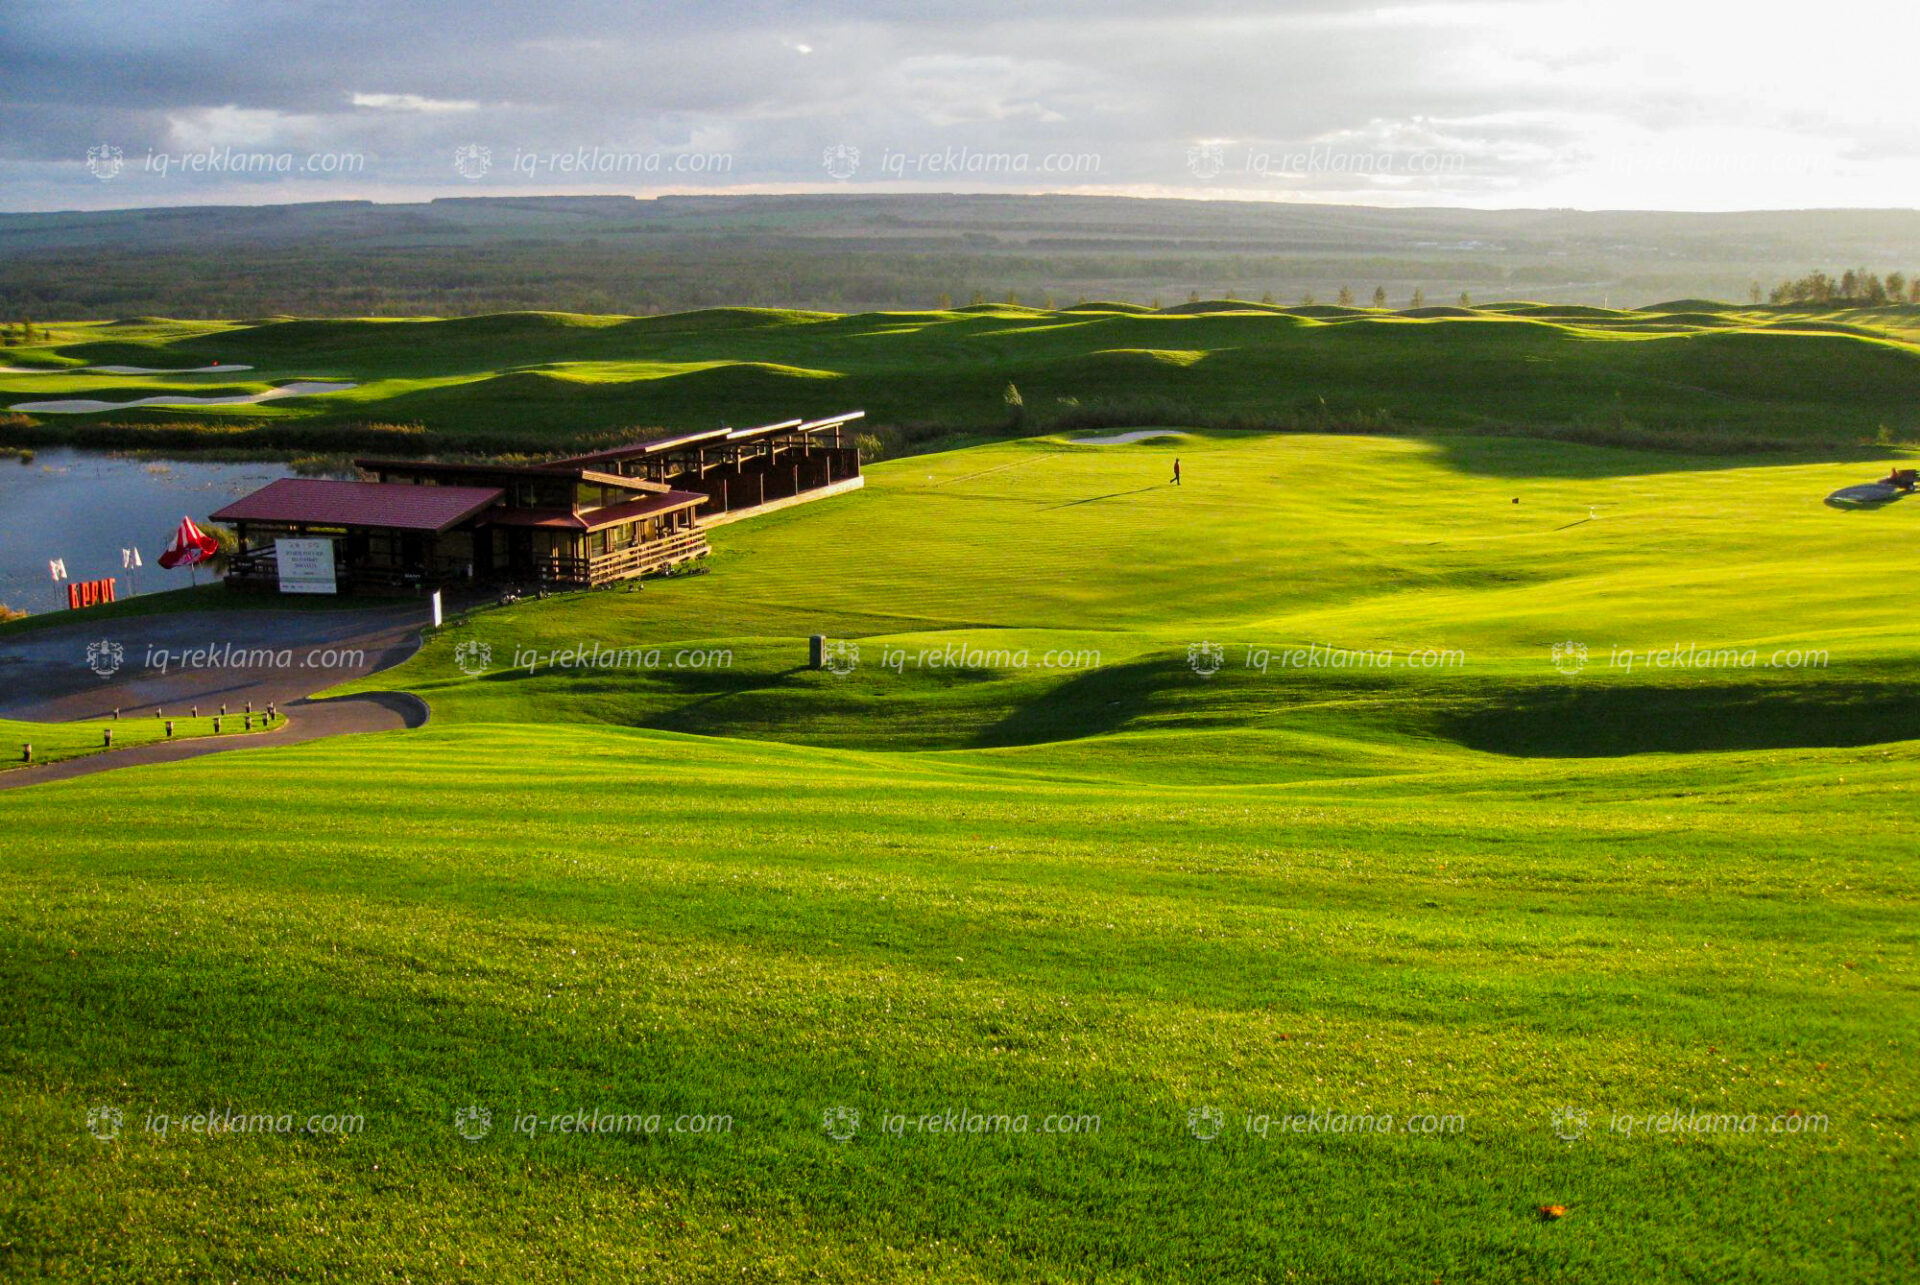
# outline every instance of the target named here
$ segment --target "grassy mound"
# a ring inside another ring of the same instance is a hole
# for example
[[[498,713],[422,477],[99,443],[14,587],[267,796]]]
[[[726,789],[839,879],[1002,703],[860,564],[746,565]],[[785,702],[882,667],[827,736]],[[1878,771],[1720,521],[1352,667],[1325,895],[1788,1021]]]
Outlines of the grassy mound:
[[[1515,301],[1480,305],[1475,311],[1545,319],[1588,320],[1615,320],[1630,319],[1637,315],[1633,311],[1586,305]]]
[[[1640,310],[1649,313],[1698,313],[1721,314],[1737,311],[1733,305],[1713,300],[1694,298],[1686,298],[1649,305]]]
[[[1242,300],[1214,299],[1184,302],[1159,309],[1156,315],[1167,316],[1195,316],[1240,313],[1304,313],[1311,310]]]
[[[1913,319],[1900,309],[1793,314],[1692,310],[1631,312],[1523,302],[1386,312],[1330,306],[1292,307],[1214,300],[1159,310],[1089,304],[1054,310],[994,303],[953,310],[845,315],[740,307],[640,318],[529,312],[446,319],[171,323],[140,332],[93,324],[55,328],[58,342],[16,352],[15,364],[248,365],[247,380],[261,387],[303,377],[357,382],[353,393],[205,412],[105,413],[128,423],[245,420],[280,426],[279,438],[318,449],[363,424],[418,423],[422,449],[469,449],[482,440],[521,453],[570,449],[632,424],[679,430],[864,407],[871,430],[901,429],[901,441],[1022,430],[1175,422],[1298,430],[1338,428],[1409,433],[1520,433],[1681,450],[1815,448],[1834,453],[1889,434],[1902,441],[1920,431],[1912,380]],[[67,374],[0,375],[0,407],[53,397],[88,396],[109,385],[124,401],[172,388],[169,378]],[[11,444],[96,440],[87,416],[50,427],[0,427]],[[1198,362],[1125,362],[1116,352],[1200,353]],[[1013,424],[1003,395],[1009,382],[1021,390],[1027,414]]]

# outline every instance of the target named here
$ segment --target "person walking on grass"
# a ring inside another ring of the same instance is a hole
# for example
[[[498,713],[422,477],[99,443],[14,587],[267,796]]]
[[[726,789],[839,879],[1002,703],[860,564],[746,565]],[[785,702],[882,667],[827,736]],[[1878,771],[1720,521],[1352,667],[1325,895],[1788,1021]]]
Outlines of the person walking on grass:
[[[1179,459],[1175,458],[1173,462],[1171,484],[1177,486],[1181,484],[1181,467]]]

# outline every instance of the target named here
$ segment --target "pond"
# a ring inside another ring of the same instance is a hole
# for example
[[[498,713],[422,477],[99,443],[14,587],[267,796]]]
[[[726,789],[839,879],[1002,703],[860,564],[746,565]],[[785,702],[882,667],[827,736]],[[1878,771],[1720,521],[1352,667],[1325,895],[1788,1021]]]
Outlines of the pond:
[[[36,613],[66,609],[66,588],[51,579],[48,562],[61,558],[72,581],[114,577],[119,597],[189,586],[193,582],[188,569],[164,570],[157,561],[184,515],[201,523],[211,512],[273,480],[291,475],[291,468],[280,462],[220,463],[140,458],[59,448],[36,449],[32,460],[24,465],[11,454],[0,454],[0,603]],[[144,565],[137,570],[122,570],[122,549],[138,548]],[[193,573],[204,583],[210,574],[204,567]]]

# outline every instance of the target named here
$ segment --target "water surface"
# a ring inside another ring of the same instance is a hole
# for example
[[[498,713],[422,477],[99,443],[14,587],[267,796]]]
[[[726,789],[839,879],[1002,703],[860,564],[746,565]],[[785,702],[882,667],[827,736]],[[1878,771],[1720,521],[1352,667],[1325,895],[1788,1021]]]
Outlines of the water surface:
[[[66,609],[66,590],[51,580],[47,561],[62,558],[73,581],[115,576],[120,597],[190,585],[188,569],[164,570],[156,562],[184,515],[199,522],[230,501],[292,471],[282,462],[228,463],[146,459],[61,448],[37,449],[33,461],[24,466],[10,455],[0,455],[0,602],[36,613]],[[121,569],[121,549],[138,547],[146,566],[132,572]],[[200,583],[208,579],[203,567],[197,573]]]

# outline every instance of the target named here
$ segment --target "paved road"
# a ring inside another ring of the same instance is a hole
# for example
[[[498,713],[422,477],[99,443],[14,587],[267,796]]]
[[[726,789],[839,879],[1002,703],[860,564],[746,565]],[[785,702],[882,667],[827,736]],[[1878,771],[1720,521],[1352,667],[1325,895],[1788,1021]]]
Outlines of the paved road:
[[[288,716],[288,725],[276,732],[136,747],[42,766],[0,772],[0,789],[14,788],[137,764],[167,762],[237,749],[289,744],[326,736],[420,726],[428,719],[425,703],[409,695],[377,694],[313,703],[308,695],[396,664],[416,652],[428,616],[422,604],[409,604],[349,611],[251,609],[86,621],[0,637],[0,718],[55,722],[105,718],[118,706],[122,719],[154,717],[156,708],[185,716],[196,705],[203,716],[225,706],[238,713],[251,700],[258,711],[272,701]]]

